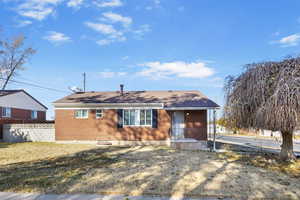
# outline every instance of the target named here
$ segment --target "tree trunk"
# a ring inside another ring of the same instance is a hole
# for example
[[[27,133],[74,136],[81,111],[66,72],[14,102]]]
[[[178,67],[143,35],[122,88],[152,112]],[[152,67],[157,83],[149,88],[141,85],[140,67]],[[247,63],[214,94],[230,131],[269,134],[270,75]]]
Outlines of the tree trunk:
[[[280,159],[286,161],[287,161],[295,159],[295,156],[293,150],[293,132],[283,131],[281,132],[282,136],[282,142],[280,155]]]

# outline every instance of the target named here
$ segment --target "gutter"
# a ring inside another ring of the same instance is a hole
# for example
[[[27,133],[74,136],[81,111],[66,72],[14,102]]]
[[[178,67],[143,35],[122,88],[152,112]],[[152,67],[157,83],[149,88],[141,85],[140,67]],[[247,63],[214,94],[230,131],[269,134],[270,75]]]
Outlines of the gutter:
[[[53,103],[55,109],[121,109],[128,108],[126,109],[137,108],[141,108],[162,109],[164,108],[164,104],[162,103]]]

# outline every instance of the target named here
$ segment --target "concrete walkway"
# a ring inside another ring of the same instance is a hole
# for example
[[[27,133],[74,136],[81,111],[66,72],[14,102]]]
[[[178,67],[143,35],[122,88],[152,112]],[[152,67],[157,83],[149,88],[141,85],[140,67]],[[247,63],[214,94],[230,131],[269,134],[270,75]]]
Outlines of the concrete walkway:
[[[137,196],[115,195],[109,195],[87,194],[64,194],[60,195],[54,194],[47,194],[25,193],[18,193],[4,192],[0,192],[0,200],[216,200],[223,199],[230,200],[230,198],[211,197],[197,198],[185,198],[165,197],[161,197],[141,196]]]

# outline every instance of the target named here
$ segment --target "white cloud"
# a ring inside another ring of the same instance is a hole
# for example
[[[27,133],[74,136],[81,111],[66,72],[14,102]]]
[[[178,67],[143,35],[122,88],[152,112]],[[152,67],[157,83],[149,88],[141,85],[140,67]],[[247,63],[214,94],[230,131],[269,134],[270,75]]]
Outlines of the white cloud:
[[[72,7],[78,9],[79,9],[82,4],[83,4],[84,0],[70,0],[67,2],[67,6],[70,7]]]
[[[181,61],[177,61],[173,62],[169,62],[165,63],[157,62],[151,62],[145,63],[139,66],[145,67],[144,68],[144,69],[137,73],[137,75],[149,77],[155,77],[156,79],[163,78],[179,77],[182,78],[205,78],[211,76],[215,73],[214,69],[206,66],[206,63],[202,62],[196,62],[188,63]]]
[[[62,33],[57,32],[53,31],[49,31],[45,37],[42,38],[46,40],[47,40],[55,44],[60,44],[62,43],[71,41],[71,38]]]
[[[298,32],[297,34],[293,34],[282,38],[275,43],[277,43],[281,44],[282,47],[286,47],[297,46],[299,44],[300,40],[300,35]]]
[[[124,60],[128,60],[129,58],[129,56],[124,56],[120,59]]]
[[[85,25],[94,30],[103,34],[116,34],[117,32],[117,30],[111,25],[104,24],[100,23],[86,22]]]
[[[29,25],[32,24],[32,21],[28,20],[24,20],[16,22],[18,23],[17,26],[18,27],[24,27]]]
[[[102,72],[98,73],[100,74],[100,77],[105,78],[110,78],[119,77],[127,75],[127,72],[111,72],[105,71],[107,72]]]
[[[106,36],[107,38],[100,40],[97,41],[97,44],[102,45],[107,45],[117,41],[119,42],[124,41],[128,38],[125,37],[123,32],[121,31],[116,30],[112,25],[104,24],[100,23],[86,22],[85,25],[94,30]]]
[[[55,6],[60,2],[62,1],[60,0],[27,0],[20,4],[16,9],[17,13],[22,16],[35,19],[37,20],[41,20],[45,19],[48,15],[52,14],[54,11]]]
[[[46,8],[42,10],[41,9],[25,10],[20,10],[18,13],[23,16],[31,18],[38,20],[42,20],[47,16],[53,12],[53,9],[51,8]]]
[[[98,40],[96,43],[101,46],[109,45],[110,44],[114,42],[113,40],[105,39],[101,39],[103,40]]]
[[[99,7],[119,7],[123,5],[123,4],[121,0],[97,0],[99,1],[94,1],[94,4]]]
[[[135,33],[136,39],[141,39],[146,33],[151,31],[151,29],[150,25],[146,24],[142,25],[138,28],[139,29],[133,30],[134,35]]]
[[[119,14],[111,12],[104,12],[101,18],[96,21],[88,21],[84,23],[85,25],[95,31],[100,32],[103,37],[96,41],[97,44],[102,46],[111,44],[115,42],[122,42],[127,40],[127,36],[132,35],[136,39],[142,39],[145,33],[151,31],[150,25],[146,24],[140,26],[136,29],[135,29],[129,26],[133,23],[133,21],[131,17],[123,16]],[[119,24],[114,24],[117,23]]]
[[[155,0],[153,1],[156,6],[159,6],[161,2],[160,0]]]
[[[147,10],[154,10],[152,9],[157,8],[161,7],[160,4],[161,6],[161,1],[159,0],[152,0],[152,4],[151,2],[152,5],[149,5],[144,8]]]
[[[119,14],[118,14],[111,12],[104,12],[106,13],[101,14],[105,17],[101,20],[112,23],[116,23],[118,22],[122,23],[124,27],[128,27],[131,23],[132,25],[132,18],[130,17],[126,17]]]

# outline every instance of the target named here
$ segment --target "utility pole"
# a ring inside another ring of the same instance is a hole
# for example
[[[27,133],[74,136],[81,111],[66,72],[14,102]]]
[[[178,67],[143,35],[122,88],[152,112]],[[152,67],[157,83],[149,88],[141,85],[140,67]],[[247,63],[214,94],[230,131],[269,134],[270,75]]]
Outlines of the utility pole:
[[[83,76],[83,91],[86,92],[86,74],[84,71]]]

